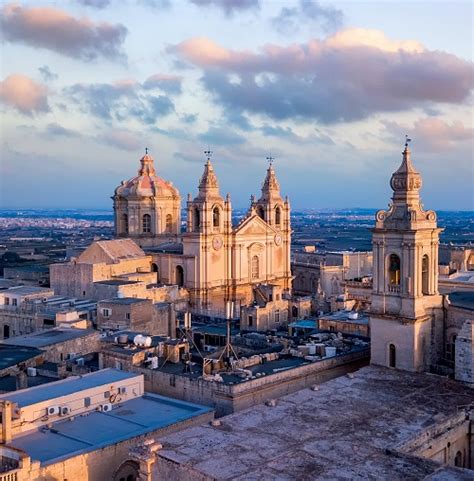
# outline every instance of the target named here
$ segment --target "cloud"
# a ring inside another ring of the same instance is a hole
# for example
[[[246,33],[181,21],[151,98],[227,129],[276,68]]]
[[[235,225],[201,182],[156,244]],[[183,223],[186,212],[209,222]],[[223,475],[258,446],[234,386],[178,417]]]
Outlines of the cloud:
[[[156,74],[151,76],[144,82],[143,87],[146,89],[151,89],[158,88],[165,92],[169,94],[180,94],[182,91],[182,77],[180,76],[165,74]]]
[[[111,146],[122,150],[131,151],[136,151],[143,147],[143,141],[133,134],[128,131],[120,130],[112,130],[99,137],[99,141]]]
[[[80,133],[77,132],[70,129],[68,129],[62,126],[57,123],[51,123],[46,126],[45,133],[47,136],[58,137],[67,137],[71,138],[80,136]]]
[[[432,107],[436,103],[448,103],[459,104],[465,101],[473,87],[472,64],[451,54],[439,51],[429,51],[416,41],[392,41],[381,32],[372,30],[350,29],[320,40],[314,39],[302,44],[292,44],[285,46],[267,44],[258,51],[237,51],[224,48],[206,38],[193,38],[168,49],[180,60],[203,70],[202,82],[206,88],[220,103],[223,108],[231,112],[260,114],[278,120],[288,119],[315,120],[325,123],[332,123],[365,119],[378,112],[391,112],[408,110],[417,107]]]
[[[111,2],[110,0],[75,0],[80,4],[86,6],[88,6],[99,9],[103,9],[109,6]]]
[[[171,6],[171,0],[139,0],[139,3],[147,7],[163,10],[169,9]]]
[[[46,65],[44,65],[38,68],[38,69],[44,81],[48,83],[54,81],[58,79],[58,75],[50,70],[50,68]]]
[[[450,123],[435,117],[429,117],[416,120],[411,126],[391,121],[385,121],[383,124],[389,133],[390,140],[401,142],[407,132],[413,139],[414,145],[416,149],[424,151],[434,152],[451,150],[457,147],[463,142],[469,142],[471,146],[474,139],[474,128],[465,127],[461,121],[455,120]]]
[[[142,85],[133,80],[123,80],[110,84],[76,84],[70,87],[65,90],[66,94],[84,111],[104,120],[110,121],[115,119],[121,121],[134,117],[147,124],[154,124],[158,118],[165,116],[174,111],[174,104],[168,97],[145,94]]]
[[[192,3],[198,6],[210,7],[220,9],[228,17],[232,16],[236,13],[245,11],[253,9],[259,9],[260,5],[259,0],[188,0]]]
[[[277,30],[283,34],[287,34],[297,32],[300,28],[302,24],[308,24],[312,25],[317,24],[325,31],[334,31],[338,29],[342,26],[344,16],[342,11],[332,6],[324,7],[318,1],[308,0],[300,0],[296,7],[283,7],[278,15],[272,19],[272,23]]]
[[[5,104],[13,107],[24,114],[29,115],[36,113],[49,112],[48,97],[48,91],[47,87],[34,81],[28,77],[20,74],[12,74],[5,78],[0,84],[0,100]]]
[[[208,131],[198,136],[199,140],[201,140],[204,144],[212,146],[217,145],[234,145],[243,144],[246,142],[246,138],[226,128],[222,128],[210,127]]]
[[[127,34],[127,29],[121,24],[114,25],[104,22],[96,23],[85,17],[78,19],[59,9],[51,7],[25,7],[15,4],[8,4],[1,9],[0,24],[4,40],[12,42],[19,42],[37,48],[45,48],[70,57],[85,60],[90,60],[102,57],[113,60],[125,57],[121,48]]]

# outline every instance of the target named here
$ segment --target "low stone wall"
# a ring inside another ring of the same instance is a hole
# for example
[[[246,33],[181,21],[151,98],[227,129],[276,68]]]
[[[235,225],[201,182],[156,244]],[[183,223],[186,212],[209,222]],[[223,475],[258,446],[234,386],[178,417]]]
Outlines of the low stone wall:
[[[279,397],[308,387],[356,370],[369,363],[369,349],[358,351],[289,369],[252,380],[231,385],[203,380],[140,367],[134,367],[133,371],[144,375],[145,383],[145,391],[159,394],[183,400],[213,407],[218,418],[263,402],[269,399]]]

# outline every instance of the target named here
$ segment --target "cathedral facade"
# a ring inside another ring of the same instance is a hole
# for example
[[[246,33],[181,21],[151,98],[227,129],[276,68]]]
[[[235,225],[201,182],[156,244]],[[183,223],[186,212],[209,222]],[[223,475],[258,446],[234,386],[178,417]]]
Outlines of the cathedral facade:
[[[187,219],[185,230],[181,233],[181,197],[175,186],[157,176],[152,158],[148,153],[140,160],[141,166],[137,176],[121,184],[113,195],[116,237],[126,237],[134,240],[153,258],[152,269],[156,272],[157,282],[165,284],[176,284],[188,290],[191,303],[195,308],[210,309],[222,309],[228,300],[244,305],[252,302],[253,288],[260,284],[275,285],[279,292],[287,293],[291,291],[290,249],[291,241],[290,204],[288,198],[283,199],[273,165],[269,164],[258,200],[253,197],[247,213],[235,226],[232,222],[232,208],[229,193],[224,198],[220,193],[218,180],[209,156],[206,161],[196,197],[188,196],[186,209]]]

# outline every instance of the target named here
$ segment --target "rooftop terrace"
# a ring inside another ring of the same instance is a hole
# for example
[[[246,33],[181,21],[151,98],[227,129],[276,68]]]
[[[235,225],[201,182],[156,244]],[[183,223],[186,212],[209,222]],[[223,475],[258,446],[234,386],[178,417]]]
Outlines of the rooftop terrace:
[[[0,344],[0,370],[2,370],[28,360],[42,354],[42,350],[32,347],[14,345],[14,343],[8,344]]]
[[[321,384],[318,390],[305,389],[278,399],[275,407],[261,405],[221,418],[222,426],[203,425],[160,438],[163,448],[159,453],[159,457],[169,461],[175,475],[181,469],[175,465],[183,465],[188,479],[239,480],[282,480],[305,479],[338,480],[418,480],[437,473],[432,479],[467,480],[472,478],[472,471],[463,471],[452,468],[445,468],[442,476],[438,471],[439,465],[430,460],[394,452],[393,448],[419,434],[433,424],[447,420],[458,413],[460,407],[474,402],[474,390],[434,375],[416,374],[368,366],[356,372],[353,377],[345,376]]]
[[[85,452],[91,451],[115,444],[127,439],[155,431],[203,414],[211,412],[213,409],[156,395],[147,394],[142,397],[125,402],[119,405],[111,411],[106,413],[96,411],[84,416],[80,416],[64,421],[57,422],[50,429],[46,428],[14,439],[8,446],[23,450],[34,460],[38,460],[43,464],[47,464]],[[51,383],[46,389],[52,388]]]
[[[90,329],[77,329],[73,328],[59,329],[55,328],[22,336],[17,336],[2,342],[6,343],[4,344],[19,346],[42,348],[55,344],[95,334],[99,335],[96,330]]]

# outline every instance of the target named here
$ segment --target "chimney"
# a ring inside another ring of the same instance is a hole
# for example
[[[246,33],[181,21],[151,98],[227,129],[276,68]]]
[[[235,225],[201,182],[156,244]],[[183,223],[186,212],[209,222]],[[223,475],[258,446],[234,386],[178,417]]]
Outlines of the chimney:
[[[12,438],[12,404],[9,400],[1,401],[1,443],[6,444],[10,442]]]

